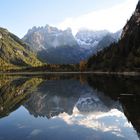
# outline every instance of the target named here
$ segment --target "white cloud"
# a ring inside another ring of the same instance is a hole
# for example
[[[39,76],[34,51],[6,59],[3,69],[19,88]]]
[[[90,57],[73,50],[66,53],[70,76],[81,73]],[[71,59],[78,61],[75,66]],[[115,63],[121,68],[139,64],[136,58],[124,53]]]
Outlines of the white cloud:
[[[30,134],[30,136],[36,136],[38,135],[43,131],[39,129],[34,129]]]
[[[137,139],[137,135],[134,132],[134,130],[131,123],[128,122],[127,119],[124,114],[120,111],[116,109],[113,109],[107,112],[92,112],[85,114],[86,113],[82,113],[76,108],[78,107],[74,107],[72,116],[67,114],[68,113],[62,113],[57,116],[56,116],[51,119],[58,119],[58,118],[64,121],[69,125],[76,125],[83,126],[89,128],[90,128],[99,132],[104,132],[116,135],[118,137],[124,138],[128,139],[128,138],[132,139]],[[114,121],[112,120],[118,120],[117,124],[115,121]],[[127,133],[125,132],[129,132],[129,134]],[[132,135],[129,135],[130,134]]]
[[[71,17],[67,18],[62,22],[58,24],[58,28],[63,29],[63,30],[69,27],[73,28],[72,29],[74,34],[81,28],[85,28],[95,30],[101,30],[106,29],[110,31],[114,32],[120,29],[124,26],[126,22],[130,17],[134,11],[138,0],[126,0],[126,1],[113,7],[106,9],[95,11],[93,11],[84,15],[82,15],[78,17]]]
[[[97,112],[91,113],[84,115],[86,114],[81,114],[77,108],[78,107],[74,107],[73,112],[74,113],[70,116],[66,113],[62,113],[58,116],[53,118],[59,118],[64,120],[67,124],[71,125],[76,124],[87,127],[87,128],[91,128],[95,130],[100,130],[104,132],[112,131],[113,132],[121,132],[121,130],[120,130],[123,125],[124,128],[124,125],[120,123],[117,123],[116,127],[115,124],[114,126],[115,122],[114,123],[110,122],[104,122],[104,118],[111,117],[118,118],[120,122],[125,122],[126,124],[126,118],[123,113],[116,109],[113,109],[108,112]]]

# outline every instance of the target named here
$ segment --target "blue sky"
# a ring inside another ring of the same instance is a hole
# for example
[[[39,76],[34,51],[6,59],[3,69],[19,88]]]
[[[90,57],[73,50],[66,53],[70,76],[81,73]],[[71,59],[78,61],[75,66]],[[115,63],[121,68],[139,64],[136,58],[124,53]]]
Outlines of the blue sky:
[[[59,28],[64,29],[68,27],[72,28],[74,32],[81,28],[88,28],[94,30],[99,30],[105,28],[106,28],[111,31],[114,31],[119,29],[123,25],[119,25],[117,28],[117,23],[111,24],[109,25],[111,26],[102,26],[104,25],[102,24],[107,25],[109,21],[108,19],[109,17],[105,17],[104,13],[110,16],[110,20],[114,17],[117,16],[119,17],[121,8],[127,11],[121,11],[121,12],[125,14],[122,15],[124,16],[119,19],[118,23],[124,24],[134,10],[137,2],[139,1],[137,0],[0,0],[0,26],[6,28],[20,37],[21,37],[26,33],[28,29],[33,27],[34,26],[44,26],[48,24],[59,27]],[[117,14],[114,9],[118,10],[118,16]],[[116,14],[113,16],[113,11]],[[112,13],[111,16],[107,13]],[[101,19],[98,18],[100,15]],[[94,22],[96,21],[97,23]],[[112,26],[114,27],[109,27]]]

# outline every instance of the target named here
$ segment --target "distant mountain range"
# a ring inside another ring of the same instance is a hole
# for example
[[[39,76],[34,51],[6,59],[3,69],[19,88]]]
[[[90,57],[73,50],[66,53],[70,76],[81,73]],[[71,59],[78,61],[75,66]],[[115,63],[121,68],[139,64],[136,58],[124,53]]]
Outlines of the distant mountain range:
[[[84,50],[80,48],[77,42],[72,34],[71,29],[68,29],[63,31],[56,28],[57,27],[52,27],[48,25],[44,26],[46,27],[34,27],[28,31],[28,33],[23,37],[23,41],[24,41],[30,45],[35,52],[37,52],[39,58],[43,61],[47,63],[56,64],[62,64],[77,63],[84,59],[85,59],[85,54]]]
[[[118,41],[118,40],[120,36],[120,32],[118,32],[114,34],[110,33],[107,31],[90,31],[86,30],[78,32],[75,37],[74,37],[70,28],[67,29],[63,31],[56,28],[57,27],[52,27],[48,25],[44,26],[46,27],[34,27],[28,31],[28,33],[23,37],[23,41],[24,41],[31,46],[34,51],[38,53],[38,58],[45,62],[52,64],[73,64],[78,63],[83,60],[87,60],[93,53],[96,53],[112,43]]]
[[[78,45],[74,37],[73,37],[71,29],[69,27],[68,29],[63,31],[56,28],[57,27],[52,27],[48,25],[44,26],[46,27],[34,27],[28,31],[28,32],[23,38],[23,39],[26,43],[30,44],[30,45],[34,50],[39,51],[51,48],[56,48],[62,46],[68,46],[72,47],[74,46],[78,46]]]
[[[139,1],[136,8],[135,12],[133,14],[130,19],[124,27],[122,33],[121,38],[118,43],[111,44],[110,46],[106,48],[102,51],[97,54],[98,55],[93,55],[88,61],[88,69],[92,70],[109,71],[139,71],[140,69],[140,1]]]
[[[75,37],[78,43],[81,48],[85,48],[87,51],[87,49],[91,51],[93,55],[94,54],[95,54],[100,51],[104,48],[108,46],[112,43],[117,42],[120,38],[122,30],[119,31],[115,33],[110,33],[109,31],[105,30],[98,31],[84,30],[80,30],[76,35]]]
[[[53,64],[77,64],[81,61],[83,60],[87,60],[92,54],[96,53],[101,50],[108,45],[109,45],[113,42],[115,42],[118,40],[119,36],[114,37],[114,34],[112,34],[107,31],[99,31],[95,32],[91,31],[86,31],[88,30],[78,32],[75,37],[72,34],[71,28],[63,31],[58,29],[54,27],[49,27],[51,26],[47,25],[44,27],[34,27],[28,31],[27,36],[26,34],[22,40],[7,30],[3,28],[0,28],[0,62],[1,66],[0,69],[1,71],[11,69],[19,69],[27,67],[33,67],[40,66],[44,63],[42,62]]]
[[[38,66],[42,65],[42,62],[37,59],[36,54],[31,51],[29,46],[16,36],[15,35],[11,33],[7,30],[3,28],[0,28],[0,70],[16,69],[22,68],[25,67],[31,67]]]
[[[114,71],[118,71],[131,70],[131,71],[140,70],[140,0],[134,13],[123,29],[123,31],[119,31],[115,33],[111,33],[106,30],[99,31],[81,30],[74,36],[73,35],[71,29],[69,28],[63,31],[51,26],[47,25],[44,27],[34,27],[28,31],[26,35],[22,39],[22,40],[4,28],[0,28],[0,71],[11,69],[20,69],[26,67],[36,67],[41,66],[45,63],[50,64],[79,64],[82,60],[87,61],[88,70]]]

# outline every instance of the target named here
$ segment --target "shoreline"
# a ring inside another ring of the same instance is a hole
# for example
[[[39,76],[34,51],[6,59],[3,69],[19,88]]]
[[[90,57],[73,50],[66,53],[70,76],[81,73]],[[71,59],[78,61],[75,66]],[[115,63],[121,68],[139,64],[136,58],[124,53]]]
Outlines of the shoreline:
[[[116,75],[131,76],[140,76],[140,72],[108,72],[94,71],[95,72],[91,71],[83,72],[78,71],[66,72],[40,72],[42,71],[38,72],[37,71],[35,72],[0,72],[0,75],[12,75],[10,76],[15,75],[35,75],[50,74],[89,74],[104,75]]]

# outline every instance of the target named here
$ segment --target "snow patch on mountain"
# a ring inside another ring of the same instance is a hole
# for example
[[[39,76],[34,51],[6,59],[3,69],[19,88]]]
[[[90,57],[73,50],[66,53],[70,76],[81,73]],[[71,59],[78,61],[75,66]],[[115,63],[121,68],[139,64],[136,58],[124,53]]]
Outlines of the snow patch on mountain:
[[[117,42],[119,39],[121,35],[121,30],[115,33],[110,33],[109,31],[105,30],[97,31],[84,30],[86,29],[82,30],[81,30],[78,32],[77,33],[75,37],[75,38],[77,41],[77,42],[81,48],[92,50],[93,53],[101,50],[106,46],[102,45],[104,43],[108,45],[109,45],[114,42]]]

